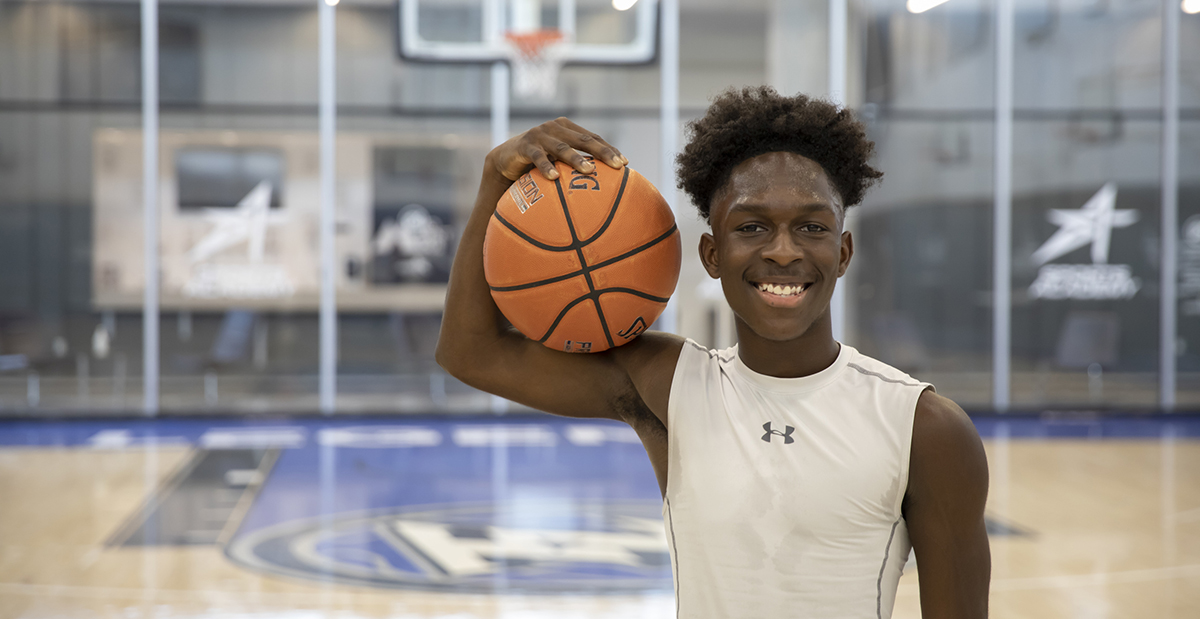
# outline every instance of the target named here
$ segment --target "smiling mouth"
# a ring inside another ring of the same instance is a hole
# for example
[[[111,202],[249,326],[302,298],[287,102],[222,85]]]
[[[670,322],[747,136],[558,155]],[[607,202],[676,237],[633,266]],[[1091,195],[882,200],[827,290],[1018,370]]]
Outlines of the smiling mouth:
[[[785,284],[757,283],[751,282],[759,291],[776,296],[785,298],[798,296],[811,286],[811,283],[797,284]]]

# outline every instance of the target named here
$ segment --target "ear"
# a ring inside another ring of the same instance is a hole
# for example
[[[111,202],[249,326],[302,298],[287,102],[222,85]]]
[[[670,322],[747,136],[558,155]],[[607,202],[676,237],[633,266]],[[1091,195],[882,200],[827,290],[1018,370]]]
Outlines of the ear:
[[[701,261],[706,271],[711,278],[715,279],[719,279],[719,261],[718,252],[715,239],[710,233],[703,233],[700,238],[698,250]]]
[[[839,279],[844,275],[850,264],[854,251],[852,234],[848,231],[842,233],[841,238],[840,255],[839,259],[838,274]]]

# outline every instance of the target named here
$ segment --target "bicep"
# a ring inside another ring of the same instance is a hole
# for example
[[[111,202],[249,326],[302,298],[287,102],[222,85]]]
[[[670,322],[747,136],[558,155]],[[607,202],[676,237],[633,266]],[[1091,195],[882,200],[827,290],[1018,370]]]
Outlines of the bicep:
[[[471,364],[475,369],[458,377],[477,388],[536,409],[564,416],[625,419],[628,413],[624,408],[648,402],[652,411],[658,416],[655,404],[662,384],[656,377],[666,371],[668,380],[680,347],[672,343],[675,336],[648,332],[631,343],[605,352],[587,354],[557,352],[527,338],[511,330],[487,348],[487,362]],[[665,391],[661,399],[665,406]]]
[[[926,619],[986,617],[990,570],[990,552],[984,519],[988,480],[986,457],[980,440],[970,420],[954,403],[930,391],[921,397],[914,423],[908,490],[904,503],[904,513],[918,566],[922,614]]]

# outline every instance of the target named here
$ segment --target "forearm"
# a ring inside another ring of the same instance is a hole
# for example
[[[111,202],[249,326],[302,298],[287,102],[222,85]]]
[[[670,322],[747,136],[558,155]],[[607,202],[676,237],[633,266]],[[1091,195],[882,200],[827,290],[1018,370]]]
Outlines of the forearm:
[[[437,362],[453,374],[457,372],[455,365],[477,358],[474,354],[465,354],[469,347],[475,354],[488,347],[505,334],[503,318],[492,297],[485,278],[482,248],[489,221],[499,200],[511,184],[509,180],[495,171],[490,159],[485,165],[475,204],[463,232],[451,270],[437,351]]]

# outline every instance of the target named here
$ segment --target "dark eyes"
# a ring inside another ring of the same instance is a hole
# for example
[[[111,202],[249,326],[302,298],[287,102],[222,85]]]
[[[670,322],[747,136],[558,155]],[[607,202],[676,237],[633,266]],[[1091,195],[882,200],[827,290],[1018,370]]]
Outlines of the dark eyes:
[[[760,224],[752,223],[748,223],[735,228],[737,232],[748,233],[757,233],[764,232],[768,229]],[[806,233],[818,233],[823,232],[827,229],[819,224],[812,223],[800,226],[799,231]]]
[[[739,232],[755,233],[765,231],[766,229],[765,227],[758,224],[745,224],[735,229]]]

